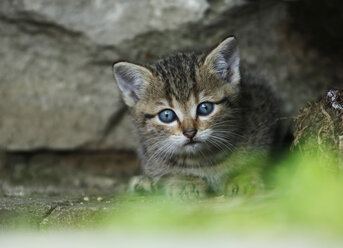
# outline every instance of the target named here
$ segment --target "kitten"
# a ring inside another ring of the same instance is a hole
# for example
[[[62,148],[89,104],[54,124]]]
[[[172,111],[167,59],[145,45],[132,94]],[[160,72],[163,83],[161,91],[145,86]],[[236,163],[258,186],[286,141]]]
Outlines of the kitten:
[[[274,140],[274,135],[276,128],[276,120],[278,115],[277,104],[266,84],[240,72],[240,61],[237,43],[235,37],[228,37],[210,52],[198,54],[194,53],[181,53],[162,59],[151,65],[143,66],[126,62],[119,62],[114,64],[113,69],[115,79],[122,93],[123,99],[130,110],[137,128],[140,145],[138,152],[143,170],[144,176],[135,178],[132,185],[137,190],[141,189],[146,190],[162,189],[169,195],[190,198],[206,196],[210,192],[219,193],[245,191],[242,187],[232,184],[239,175],[249,178],[246,186],[260,187],[263,185],[257,173],[263,165],[263,160]]]

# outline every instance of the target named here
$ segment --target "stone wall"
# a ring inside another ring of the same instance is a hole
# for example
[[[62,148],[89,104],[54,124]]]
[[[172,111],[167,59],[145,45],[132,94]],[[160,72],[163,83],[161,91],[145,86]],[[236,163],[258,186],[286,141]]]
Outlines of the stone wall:
[[[111,68],[113,62],[117,60],[127,60],[141,63],[145,63],[176,50],[200,49],[214,45],[226,37],[233,34],[238,38],[242,60],[242,64],[257,75],[267,78],[268,82],[283,101],[284,116],[294,115],[307,101],[315,99],[322,94],[324,90],[334,86],[339,87],[343,77],[342,64],[316,46],[298,28],[298,17],[302,15],[301,6],[295,11],[291,1],[200,0],[128,0],[124,1],[102,0],[58,0],[0,0],[0,148],[8,152],[22,151],[33,152],[39,150],[70,151],[105,150],[132,150],[137,143],[132,132],[132,126],[113,79]]]

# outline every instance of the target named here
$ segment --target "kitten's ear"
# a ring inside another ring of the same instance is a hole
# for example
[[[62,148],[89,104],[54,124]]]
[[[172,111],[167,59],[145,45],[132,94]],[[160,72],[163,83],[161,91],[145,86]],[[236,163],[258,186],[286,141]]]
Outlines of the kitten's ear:
[[[130,107],[134,106],[141,98],[143,92],[149,80],[152,76],[152,73],[145,67],[130,63],[124,62],[118,62],[113,65],[113,73],[119,88],[123,94],[123,98],[126,104]]]
[[[223,41],[214,49],[209,53],[205,59],[204,63],[212,73],[219,75],[223,80],[232,84],[239,84],[240,81],[239,62],[240,61],[238,48],[237,41],[235,37],[229,37]]]

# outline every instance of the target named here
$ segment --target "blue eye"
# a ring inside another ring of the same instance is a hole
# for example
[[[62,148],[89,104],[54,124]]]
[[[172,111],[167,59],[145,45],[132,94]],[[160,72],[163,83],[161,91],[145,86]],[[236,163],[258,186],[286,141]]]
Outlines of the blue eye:
[[[197,108],[197,114],[200,115],[204,115],[202,116],[208,115],[212,112],[214,108],[214,104],[210,102],[202,102],[204,103],[200,103]]]
[[[176,114],[174,113],[175,112],[169,109],[165,109],[167,110],[162,110],[158,115],[160,120],[165,123],[169,123],[173,122],[176,118]]]

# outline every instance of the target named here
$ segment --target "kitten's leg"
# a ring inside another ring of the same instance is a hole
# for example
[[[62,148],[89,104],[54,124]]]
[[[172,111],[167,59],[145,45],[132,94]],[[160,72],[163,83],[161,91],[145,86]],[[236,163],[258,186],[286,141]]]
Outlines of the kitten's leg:
[[[202,179],[197,177],[177,176],[170,176],[172,177],[165,178],[163,181],[163,187],[165,192],[167,196],[180,199],[187,200],[202,198],[206,197],[208,195],[208,191],[209,191],[207,183]]]
[[[250,169],[249,171],[245,171],[237,175],[229,180],[226,186],[226,193],[228,196],[243,195],[251,195],[263,190],[264,188],[264,183],[261,175],[260,170],[258,170]]]
[[[129,191],[132,192],[141,194],[148,193],[152,193],[153,189],[153,185],[152,180],[148,177],[144,175],[138,175],[140,176],[135,176],[130,179],[129,186]]]

